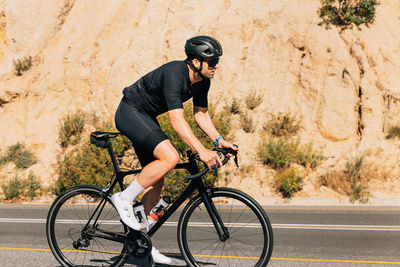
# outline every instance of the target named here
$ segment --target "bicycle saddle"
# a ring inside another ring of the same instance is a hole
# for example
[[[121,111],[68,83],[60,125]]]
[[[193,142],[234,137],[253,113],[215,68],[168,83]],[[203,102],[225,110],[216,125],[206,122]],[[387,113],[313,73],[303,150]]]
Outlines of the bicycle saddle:
[[[96,146],[102,148],[106,148],[110,146],[110,144],[109,139],[124,134],[122,134],[118,132],[108,132],[96,131],[90,133],[90,142]]]
[[[91,132],[90,135],[95,137],[96,139],[103,138],[103,139],[106,138],[112,138],[123,134],[119,133],[120,132],[110,132],[94,131],[96,132]]]

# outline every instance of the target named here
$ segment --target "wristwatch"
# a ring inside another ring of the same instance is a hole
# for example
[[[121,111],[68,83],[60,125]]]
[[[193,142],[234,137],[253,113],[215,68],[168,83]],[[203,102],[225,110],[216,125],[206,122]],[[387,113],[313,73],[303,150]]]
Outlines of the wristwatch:
[[[218,138],[214,141],[214,145],[217,146],[219,145],[219,141],[222,139],[225,139],[221,136],[217,137]]]

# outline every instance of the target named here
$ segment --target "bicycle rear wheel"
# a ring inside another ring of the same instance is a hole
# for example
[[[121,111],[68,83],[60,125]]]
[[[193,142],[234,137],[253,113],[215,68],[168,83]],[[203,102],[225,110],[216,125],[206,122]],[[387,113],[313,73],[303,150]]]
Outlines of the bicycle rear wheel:
[[[49,245],[52,252],[60,264],[64,266],[122,266],[129,257],[123,242],[118,242],[113,239],[113,233],[123,235],[127,230],[120,221],[118,214],[108,198],[104,199],[101,196],[101,189],[94,186],[86,185],[75,187],[62,193],[54,202],[49,211],[46,226],[46,232]],[[110,238],[110,239],[91,236],[97,233]],[[86,224],[95,212],[95,214],[89,225]],[[98,216],[98,221],[94,222]]]
[[[214,204],[223,222],[229,233],[229,237],[225,241],[221,241],[213,224],[210,219],[202,199],[198,196],[190,201],[183,211],[180,218],[178,226],[178,241],[181,252],[185,260],[189,266],[201,266],[205,265],[224,266],[266,266],[272,254],[273,240],[273,234],[271,225],[265,212],[257,202],[249,196],[242,192],[228,188],[214,188],[209,198]]]

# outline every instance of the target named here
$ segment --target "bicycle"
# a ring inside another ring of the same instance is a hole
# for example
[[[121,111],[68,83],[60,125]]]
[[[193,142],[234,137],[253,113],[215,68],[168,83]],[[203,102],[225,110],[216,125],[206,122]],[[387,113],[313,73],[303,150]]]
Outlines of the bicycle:
[[[101,188],[91,185],[81,185],[70,188],[59,195],[53,203],[48,213],[46,225],[46,234],[51,251],[60,264],[64,266],[122,266],[128,259],[129,254],[137,258],[151,258],[151,237],[185,201],[197,189],[198,193],[185,206],[178,221],[177,236],[179,248],[184,259],[189,266],[211,265],[246,266],[266,266],[270,259],[273,247],[273,232],[268,216],[259,204],[247,194],[231,188],[218,188],[204,185],[202,178],[209,170],[206,166],[201,170],[197,164],[200,160],[197,154],[187,151],[188,162],[178,164],[174,169],[186,169],[191,175],[186,178],[191,182],[177,199],[173,202],[147,234],[130,229],[120,221],[119,216],[111,202],[110,197],[117,183],[122,191],[125,187],[123,181],[125,176],[139,173],[141,169],[135,170],[121,171],[115,156],[110,139],[123,134],[112,132],[101,132],[97,131],[91,133],[90,139],[92,144],[102,148],[107,148],[116,174],[105,187]],[[229,149],[223,149],[215,148],[223,159],[223,166],[229,160],[228,153],[235,155],[235,161],[237,165],[236,151]],[[249,253],[244,249],[250,247]],[[214,168],[215,175],[218,166]]]

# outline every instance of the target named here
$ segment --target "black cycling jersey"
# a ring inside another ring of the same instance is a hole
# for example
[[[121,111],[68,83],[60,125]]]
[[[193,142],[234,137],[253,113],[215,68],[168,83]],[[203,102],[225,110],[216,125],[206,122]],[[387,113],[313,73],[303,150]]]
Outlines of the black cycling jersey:
[[[210,85],[210,79],[204,79],[200,82],[196,83],[191,86],[188,67],[184,61],[172,61],[162,66],[147,74],[134,83],[123,90],[124,96],[119,106],[115,115],[115,122],[117,129],[131,140],[141,164],[143,167],[156,159],[153,154],[153,152],[157,145],[168,138],[160,128],[156,118],[160,114],[173,109],[183,108],[183,103],[193,97],[193,105],[200,107],[207,107],[208,103],[207,96]]]
[[[153,117],[174,109],[183,108],[183,103],[193,97],[193,105],[200,107],[208,107],[208,103],[207,96],[210,85],[210,79],[204,79],[200,82],[196,83],[191,86],[187,64],[183,61],[174,61],[167,63],[143,76],[137,82],[123,89],[124,99],[125,103],[132,104]]]

